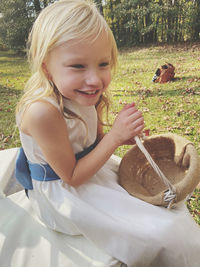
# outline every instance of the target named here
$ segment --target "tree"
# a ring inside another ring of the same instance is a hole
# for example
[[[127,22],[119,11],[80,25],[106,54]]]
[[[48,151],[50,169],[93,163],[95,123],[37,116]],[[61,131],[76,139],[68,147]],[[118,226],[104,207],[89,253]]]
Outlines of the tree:
[[[108,21],[117,41],[118,45],[123,46],[128,46],[143,43],[168,42],[166,43],[176,42],[180,42],[189,40],[194,41],[200,39],[200,0],[104,0],[104,12],[106,20]]]
[[[0,37],[3,43],[9,47],[16,51],[21,51],[26,47],[26,43],[30,30],[35,19],[37,15],[41,10],[43,8],[53,1],[47,0],[1,0],[0,4],[0,8],[2,15],[0,19]]]
[[[104,15],[103,10],[103,5],[102,0],[94,0],[95,4],[96,2],[97,7],[102,15]]]
[[[110,26],[113,32],[119,46],[128,46],[137,45],[143,43],[170,42],[177,42],[189,40],[192,41],[198,41],[200,38],[200,0],[93,0]],[[33,22],[40,11],[50,3],[54,2],[56,0],[0,0],[0,11],[3,15],[3,17],[0,16],[0,38],[7,46],[16,50],[24,49],[28,35]]]
[[[8,0],[6,1],[1,1],[0,8],[3,15],[1,19],[0,20],[0,34],[1,38],[6,45],[11,48],[15,48],[13,49],[18,50],[25,46],[25,40],[28,34],[28,31],[30,27],[32,22],[31,18],[28,17],[27,10],[26,1],[22,0]]]
[[[192,20],[193,24],[192,33],[192,37],[191,35],[192,40],[196,40],[195,41],[200,39],[200,0],[196,0],[194,1],[193,2],[193,7]]]

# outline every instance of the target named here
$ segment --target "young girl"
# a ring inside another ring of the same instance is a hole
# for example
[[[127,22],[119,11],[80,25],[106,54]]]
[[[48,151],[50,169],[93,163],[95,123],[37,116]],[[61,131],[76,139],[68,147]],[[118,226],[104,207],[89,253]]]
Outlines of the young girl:
[[[133,137],[140,134],[144,126],[142,114],[133,104],[126,105],[118,114],[110,131],[104,135],[102,118],[103,107],[108,106],[107,89],[111,79],[111,73],[116,65],[117,57],[116,45],[111,31],[103,18],[97,10],[93,3],[82,0],[63,0],[54,3],[43,10],[35,22],[30,37],[30,58],[32,66],[32,75],[26,86],[26,91],[17,108],[17,118],[23,150],[20,154],[17,163],[17,176],[26,189],[33,208],[41,221],[54,230],[71,235],[83,235],[104,251],[129,266],[176,267],[199,266],[200,238],[200,233],[198,228],[187,213],[186,209],[183,205],[175,210],[169,210],[151,205],[129,195],[117,182],[117,174],[119,162],[112,155],[117,147],[126,143],[130,143]]]

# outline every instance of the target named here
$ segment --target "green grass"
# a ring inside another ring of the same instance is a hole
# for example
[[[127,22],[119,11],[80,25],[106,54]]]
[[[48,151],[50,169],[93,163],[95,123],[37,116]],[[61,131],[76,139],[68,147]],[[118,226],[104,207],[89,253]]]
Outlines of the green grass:
[[[117,113],[123,106],[126,103],[136,102],[139,108],[143,113],[145,121],[145,128],[150,129],[150,134],[158,134],[170,132],[178,134],[185,137],[193,143],[200,154],[200,53],[200,44],[194,44],[192,45],[181,45],[176,47],[170,46],[160,46],[154,47],[129,49],[125,51],[121,51],[119,55],[119,65],[110,87],[113,103],[110,115],[110,121],[113,121]],[[15,119],[14,112],[16,103],[19,98],[25,83],[29,75],[29,69],[25,59],[21,57],[16,57],[12,54],[8,52],[0,52],[0,115],[0,149],[4,149],[20,145],[18,133],[15,129]],[[172,63],[175,67],[175,81],[164,84],[156,84],[151,81],[155,71],[158,67],[167,62]],[[200,224],[200,190],[196,189],[192,197],[187,204],[190,211],[198,224]],[[124,146],[117,149],[116,154],[120,156],[124,155],[129,146]]]
[[[123,106],[124,102],[137,102],[140,110],[142,110],[144,115],[146,128],[150,128],[151,134],[156,134],[168,132],[176,133],[184,136],[192,141],[200,153],[200,76],[199,70],[200,64],[199,47],[194,45],[193,47],[183,47],[173,48],[172,46],[162,47],[136,49],[122,52],[119,58],[119,71],[115,76],[111,88],[114,105],[114,112],[116,112]],[[152,83],[152,77],[156,69],[166,62],[171,62],[175,67],[175,81],[169,83],[163,84]],[[123,155],[123,148],[119,148],[120,155]]]
[[[26,81],[29,75],[28,66],[26,59],[21,57],[17,57],[11,52],[0,51],[0,149],[15,147],[20,145],[18,132],[15,129],[15,107],[24,87]]]

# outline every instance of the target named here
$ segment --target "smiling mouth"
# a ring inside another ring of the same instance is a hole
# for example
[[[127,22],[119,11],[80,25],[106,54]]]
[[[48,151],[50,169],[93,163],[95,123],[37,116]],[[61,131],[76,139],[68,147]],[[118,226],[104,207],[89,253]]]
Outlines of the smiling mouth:
[[[92,95],[90,96],[95,95],[99,92],[99,90],[87,91],[81,91],[77,90],[77,92],[85,95]]]

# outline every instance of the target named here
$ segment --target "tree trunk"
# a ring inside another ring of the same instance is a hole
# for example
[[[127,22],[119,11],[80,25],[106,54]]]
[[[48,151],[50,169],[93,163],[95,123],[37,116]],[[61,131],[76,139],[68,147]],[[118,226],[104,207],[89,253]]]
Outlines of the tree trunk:
[[[45,0],[43,2],[45,8],[48,4],[47,1],[48,0]]]
[[[194,33],[193,40],[199,40],[200,36],[200,0],[196,0],[194,4],[195,4],[195,8],[197,11],[194,23],[195,23],[194,29]]]
[[[36,13],[39,13],[41,10],[40,1],[38,0],[34,0],[34,5]]]
[[[96,3],[99,10],[102,15],[104,16],[103,8],[102,1],[100,0],[95,0],[95,4]]]

